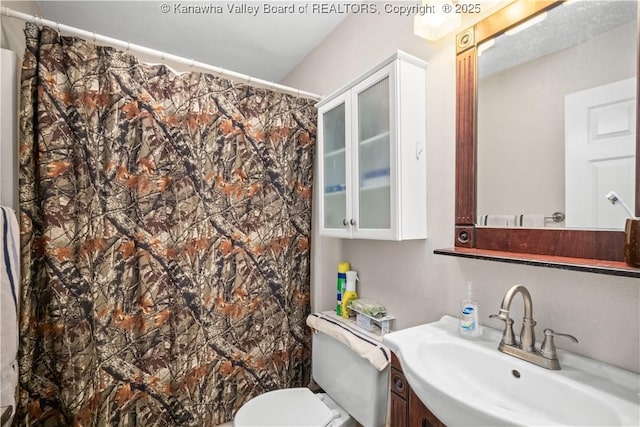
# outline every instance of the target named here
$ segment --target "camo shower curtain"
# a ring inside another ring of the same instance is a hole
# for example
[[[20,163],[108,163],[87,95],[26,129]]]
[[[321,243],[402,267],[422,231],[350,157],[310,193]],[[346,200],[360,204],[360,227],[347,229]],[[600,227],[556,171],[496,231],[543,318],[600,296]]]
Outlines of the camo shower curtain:
[[[239,84],[208,74],[193,72],[177,75],[164,66],[145,65],[127,53],[27,24],[21,93],[20,196],[23,270],[21,320],[19,406],[15,424],[34,426],[211,426],[231,419],[235,411],[250,398],[267,390],[305,385],[309,378],[310,337],[304,321],[309,311],[311,186],[317,114],[312,101]]]

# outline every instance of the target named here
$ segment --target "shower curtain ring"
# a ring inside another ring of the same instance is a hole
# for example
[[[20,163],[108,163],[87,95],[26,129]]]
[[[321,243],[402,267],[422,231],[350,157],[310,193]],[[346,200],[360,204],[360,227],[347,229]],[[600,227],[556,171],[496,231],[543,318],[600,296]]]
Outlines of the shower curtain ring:
[[[130,43],[131,42],[127,41],[127,45],[126,52],[128,54],[130,54]]]
[[[165,63],[165,54],[164,50],[161,54],[161,61],[164,65]]]
[[[195,61],[192,57],[191,62],[189,66],[192,70],[193,69],[195,64]]]
[[[93,44],[95,48],[97,44],[97,39],[96,34],[97,33],[93,32]]]
[[[61,34],[60,33],[60,26],[59,22],[56,22],[56,29],[58,38],[60,38]]]

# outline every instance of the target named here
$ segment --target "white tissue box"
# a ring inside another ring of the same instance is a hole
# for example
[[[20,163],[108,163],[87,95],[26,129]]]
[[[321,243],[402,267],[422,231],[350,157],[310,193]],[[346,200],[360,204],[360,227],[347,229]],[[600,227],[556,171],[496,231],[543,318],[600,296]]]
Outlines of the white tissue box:
[[[378,318],[372,317],[358,311],[352,308],[350,309],[356,312],[356,324],[360,327],[370,332],[373,331],[376,326],[380,327],[381,335],[384,335],[390,332],[390,321],[396,318],[393,316],[386,316]]]

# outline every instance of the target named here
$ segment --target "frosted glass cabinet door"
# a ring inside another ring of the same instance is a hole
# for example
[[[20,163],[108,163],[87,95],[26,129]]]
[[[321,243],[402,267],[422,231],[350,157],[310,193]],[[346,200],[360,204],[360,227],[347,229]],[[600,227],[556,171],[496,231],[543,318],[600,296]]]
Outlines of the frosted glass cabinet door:
[[[391,162],[390,157],[391,153],[389,76],[387,76],[361,92],[357,94],[357,143],[358,151],[357,155],[358,163],[358,199],[359,229],[391,229],[391,198],[390,183]]]
[[[317,172],[319,235],[355,239],[395,240],[426,239],[426,162],[423,154],[425,150],[425,62],[402,52],[397,53],[370,70],[348,85],[318,103],[318,133]]]
[[[347,183],[346,163],[347,159],[345,146],[346,140],[346,104],[342,102],[322,114],[323,147],[322,148],[324,213],[323,214],[324,229],[344,229],[343,221],[347,218]]]

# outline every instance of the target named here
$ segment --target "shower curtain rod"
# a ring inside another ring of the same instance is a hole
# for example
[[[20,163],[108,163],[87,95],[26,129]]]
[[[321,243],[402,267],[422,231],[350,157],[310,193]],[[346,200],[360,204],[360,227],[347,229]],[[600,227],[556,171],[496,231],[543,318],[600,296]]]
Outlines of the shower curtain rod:
[[[195,67],[240,81],[272,89],[281,92],[301,97],[305,97],[319,100],[323,96],[257,78],[200,62],[160,51],[91,32],[62,24],[39,17],[14,10],[7,7],[1,7],[1,15],[30,22],[40,26],[47,26],[53,28],[59,33],[63,32],[96,42],[115,46],[128,52],[135,52],[160,58],[163,62],[167,60],[180,64],[187,65],[191,68]]]

